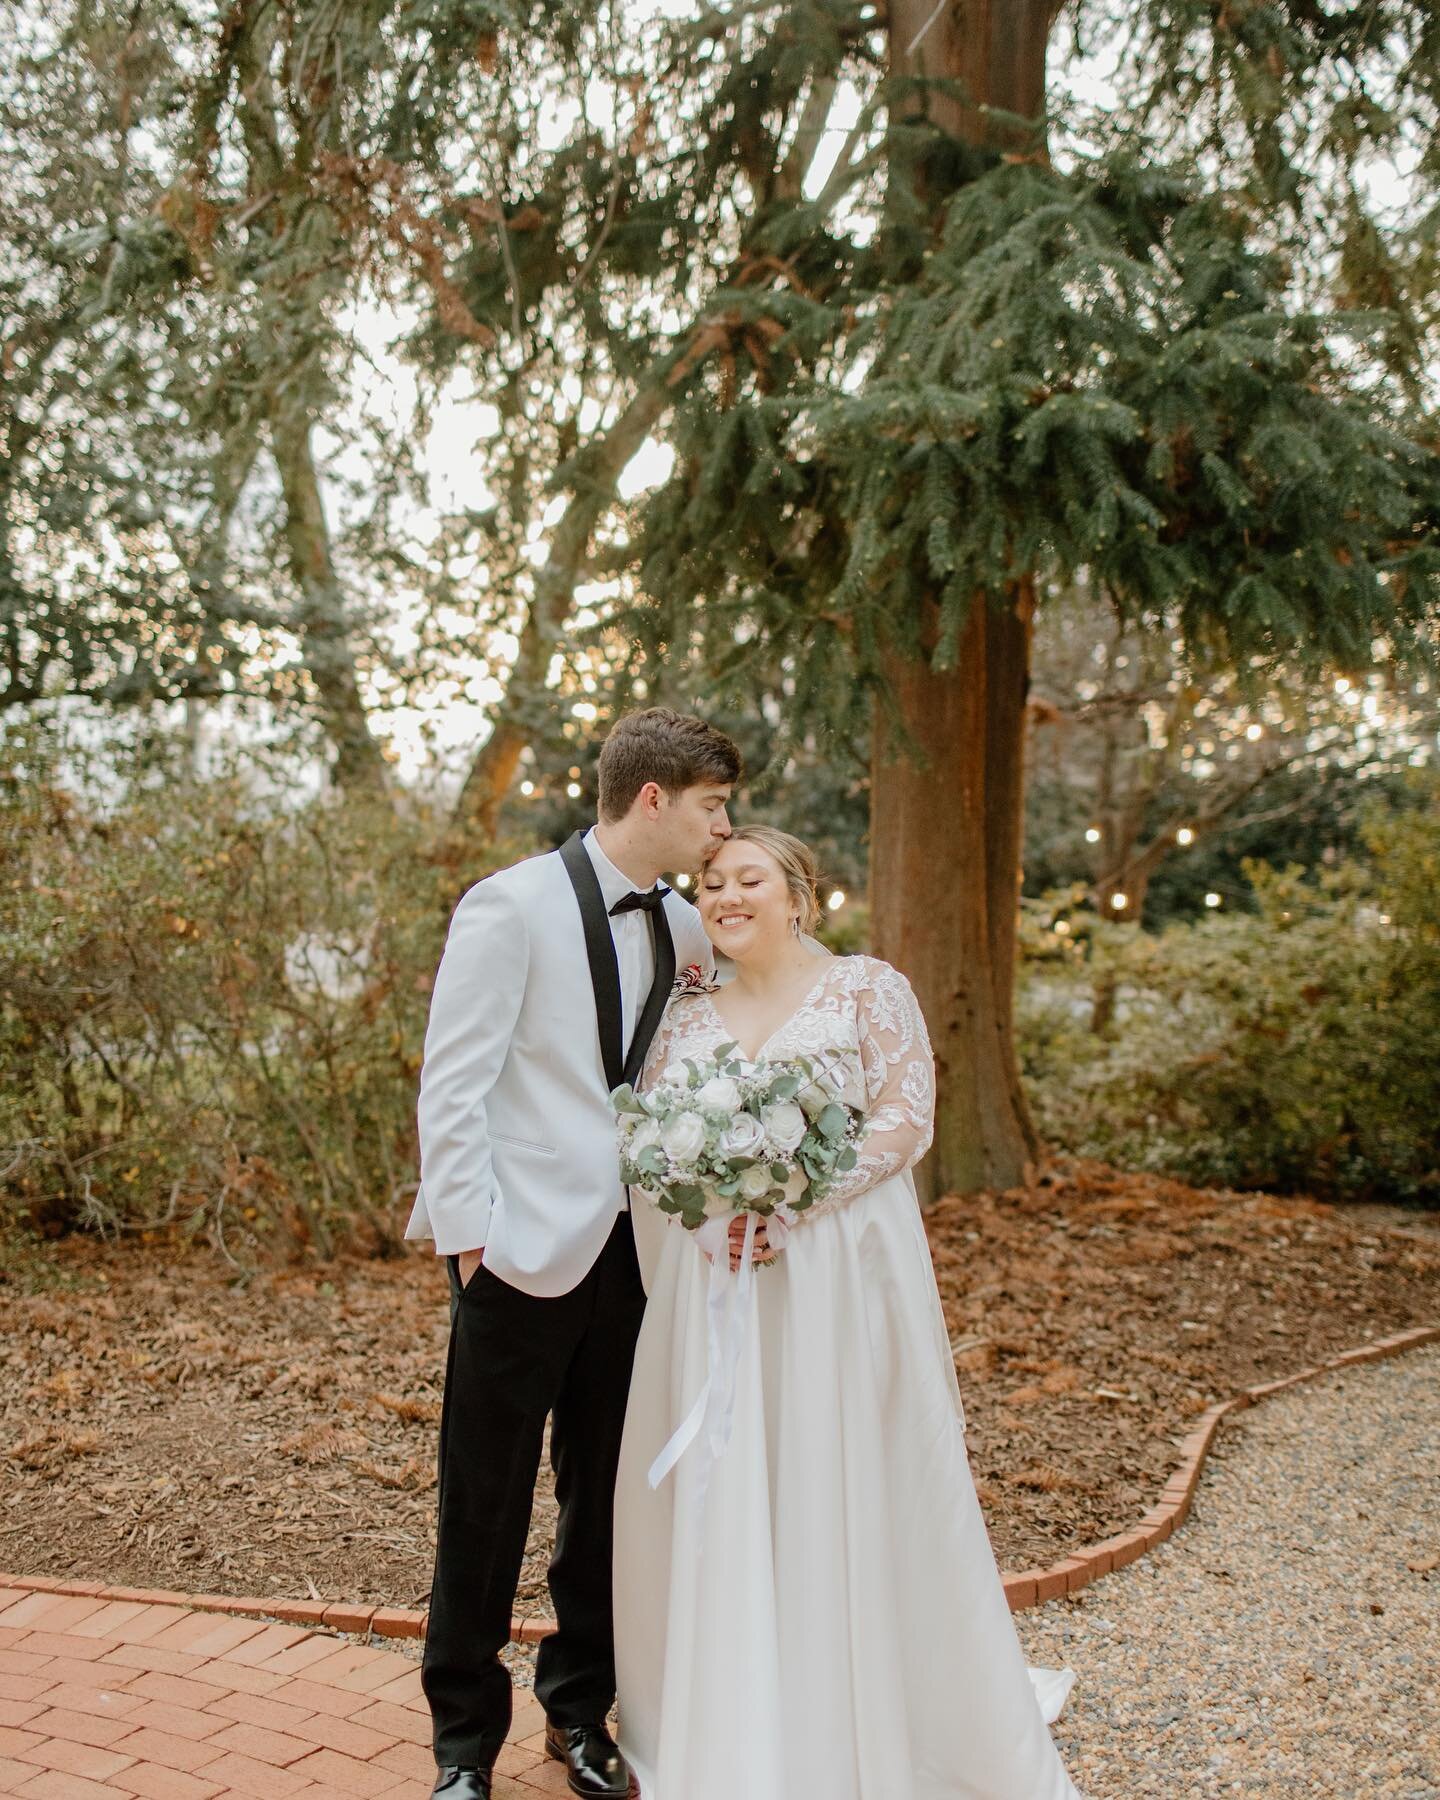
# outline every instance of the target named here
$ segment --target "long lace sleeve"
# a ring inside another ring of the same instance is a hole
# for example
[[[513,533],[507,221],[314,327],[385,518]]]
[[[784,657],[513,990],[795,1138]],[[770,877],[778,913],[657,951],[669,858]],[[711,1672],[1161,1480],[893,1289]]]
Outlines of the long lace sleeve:
[[[918,1162],[932,1142],[935,1104],[934,1058],[923,1015],[907,979],[889,964],[867,957],[865,980],[855,991],[857,1037],[869,1110],[857,1144],[857,1165],[840,1176],[823,1199],[798,1215],[801,1224],[833,1210]]]

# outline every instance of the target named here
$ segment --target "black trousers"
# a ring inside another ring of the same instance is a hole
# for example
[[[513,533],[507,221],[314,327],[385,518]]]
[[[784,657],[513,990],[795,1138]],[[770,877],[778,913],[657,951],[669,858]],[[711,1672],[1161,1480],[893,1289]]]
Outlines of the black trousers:
[[[561,1726],[604,1720],[615,1698],[612,1585],[613,1498],[626,1401],[644,1302],[629,1213],[621,1213],[597,1262],[575,1290],[552,1299],[523,1294],[481,1266],[462,1290],[451,1258],[452,1322],[440,1431],[437,1552],[421,1677],[433,1720],[437,1764],[489,1768],[505,1740],[512,1717],[511,1682],[498,1654],[509,1638],[512,1609],[527,1540],[547,1414],[559,1515],[548,1579],[558,1628],[538,1646],[535,1690],[549,1718]]]

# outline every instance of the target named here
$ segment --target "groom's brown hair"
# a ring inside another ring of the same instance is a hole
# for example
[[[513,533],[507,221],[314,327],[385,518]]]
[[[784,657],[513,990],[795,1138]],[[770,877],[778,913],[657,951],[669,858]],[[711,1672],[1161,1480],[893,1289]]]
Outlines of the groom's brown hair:
[[[744,765],[737,745],[723,732],[696,716],[657,707],[623,715],[614,725],[601,750],[598,765],[598,798],[600,819],[611,822],[626,816],[644,785],[654,781],[671,797],[690,787],[706,784],[733,786],[739,779]]]

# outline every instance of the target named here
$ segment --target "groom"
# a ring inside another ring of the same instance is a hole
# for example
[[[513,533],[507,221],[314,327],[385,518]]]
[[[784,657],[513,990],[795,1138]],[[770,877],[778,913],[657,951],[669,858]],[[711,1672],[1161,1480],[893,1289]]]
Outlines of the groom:
[[[742,765],[736,745],[702,720],[657,707],[619,719],[604,744],[598,764],[599,824],[555,851],[494,874],[466,892],[455,913],[431,1001],[418,1112],[422,1184],[406,1236],[429,1237],[449,1260],[453,1310],[440,1434],[437,1553],[422,1676],[433,1719],[438,1794],[449,1800],[490,1800],[492,1768],[511,1723],[510,1676],[501,1661],[527,1536],[547,1414],[559,1516],[548,1580],[559,1628],[539,1645],[534,1689],[546,1712],[546,1751],[565,1765],[571,1791],[600,1800],[629,1794],[630,1774],[605,1725],[616,1692],[611,1587],[613,1492],[631,1367],[644,1301],[607,1095],[638,1074],[680,967],[711,968],[711,950],[690,903],[657,885],[662,870],[697,870],[712,841],[730,835],[726,806]]]

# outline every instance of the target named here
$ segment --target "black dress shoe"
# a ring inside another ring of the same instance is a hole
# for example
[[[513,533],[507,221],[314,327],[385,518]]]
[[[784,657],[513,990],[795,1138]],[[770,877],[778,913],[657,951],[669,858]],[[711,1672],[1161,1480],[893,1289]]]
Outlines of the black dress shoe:
[[[445,1800],[492,1800],[492,1775],[489,1769],[441,1766],[438,1770],[435,1784],[432,1790],[432,1798],[441,1796]]]
[[[625,1800],[632,1792],[631,1772],[604,1724],[559,1727],[547,1721],[545,1737],[547,1755],[566,1764],[568,1785],[572,1792],[589,1800]]]

